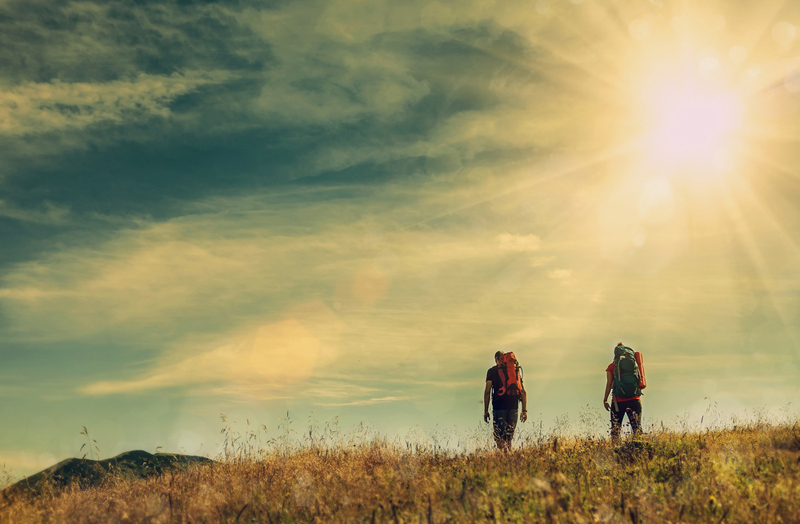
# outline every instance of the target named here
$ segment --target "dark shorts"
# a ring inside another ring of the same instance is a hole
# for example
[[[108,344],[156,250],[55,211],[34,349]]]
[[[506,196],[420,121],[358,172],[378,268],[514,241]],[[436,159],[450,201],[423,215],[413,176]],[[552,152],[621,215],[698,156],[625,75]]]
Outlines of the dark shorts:
[[[496,440],[503,440],[510,443],[513,437],[518,417],[518,408],[502,410],[498,409],[493,410],[493,422],[494,436]]]
[[[611,425],[611,433],[613,437],[619,435],[623,418],[627,415],[633,434],[638,433],[641,429],[641,423],[642,407],[640,399],[635,399],[614,403],[612,402],[610,407]]]

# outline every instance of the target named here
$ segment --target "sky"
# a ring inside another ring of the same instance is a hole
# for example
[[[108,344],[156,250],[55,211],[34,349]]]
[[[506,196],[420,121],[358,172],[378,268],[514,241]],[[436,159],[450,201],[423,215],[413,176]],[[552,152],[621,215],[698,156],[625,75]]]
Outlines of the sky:
[[[81,453],[84,425],[105,458],[133,449],[215,455],[221,441],[222,413],[239,432],[249,423],[276,437],[288,413],[298,437],[313,420],[352,429],[362,423],[387,436],[481,431],[484,378],[497,350],[514,351],[524,369],[531,426],[556,427],[602,417],[602,390],[615,343],[622,341],[644,355],[648,384],[643,400],[645,424],[699,424],[756,414],[789,417],[798,402],[800,335],[800,6],[789,1],[549,0],[110,1],[0,0],[0,419],[0,464],[19,478]]]

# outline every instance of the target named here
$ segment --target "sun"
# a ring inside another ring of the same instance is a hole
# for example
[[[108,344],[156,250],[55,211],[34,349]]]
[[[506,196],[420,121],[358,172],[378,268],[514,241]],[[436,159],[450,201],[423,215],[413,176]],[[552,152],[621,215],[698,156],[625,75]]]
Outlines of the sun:
[[[651,158],[660,164],[675,167],[685,166],[721,169],[730,166],[737,135],[741,127],[743,107],[738,97],[730,92],[700,87],[690,81],[664,82],[647,98],[649,123],[646,143]]]

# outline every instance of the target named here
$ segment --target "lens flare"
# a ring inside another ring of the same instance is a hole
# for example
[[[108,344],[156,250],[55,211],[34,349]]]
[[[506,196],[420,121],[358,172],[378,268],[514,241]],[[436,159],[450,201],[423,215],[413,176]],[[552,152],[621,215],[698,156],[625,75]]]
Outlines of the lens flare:
[[[652,101],[653,111],[650,139],[651,153],[657,161],[678,164],[686,163],[722,166],[731,149],[732,137],[741,125],[742,113],[742,105],[736,96],[730,93],[706,91],[692,87],[682,86],[678,87],[670,86],[659,91]]]

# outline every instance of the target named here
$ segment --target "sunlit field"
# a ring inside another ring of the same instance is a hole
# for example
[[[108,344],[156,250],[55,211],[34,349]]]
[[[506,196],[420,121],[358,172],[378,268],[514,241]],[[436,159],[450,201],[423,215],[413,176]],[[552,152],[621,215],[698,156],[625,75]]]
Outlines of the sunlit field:
[[[672,429],[650,428],[641,439],[626,438],[617,446],[591,432],[594,421],[587,414],[581,419],[582,434],[562,424],[545,436],[533,424],[517,438],[516,449],[509,454],[492,450],[484,431],[464,436],[459,446],[477,446],[470,452],[447,451],[438,442],[446,432],[421,440],[388,440],[364,428],[343,435],[333,423],[321,430],[313,425],[302,438],[292,438],[288,423],[280,437],[265,441],[257,430],[240,435],[225,427],[226,444],[216,463],[134,481],[111,477],[98,487],[82,488],[78,483],[62,490],[46,490],[42,497],[4,497],[0,522],[171,523],[232,522],[633,522],[795,522],[800,511],[800,428],[793,422],[772,423],[760,416],[723,427]]]

